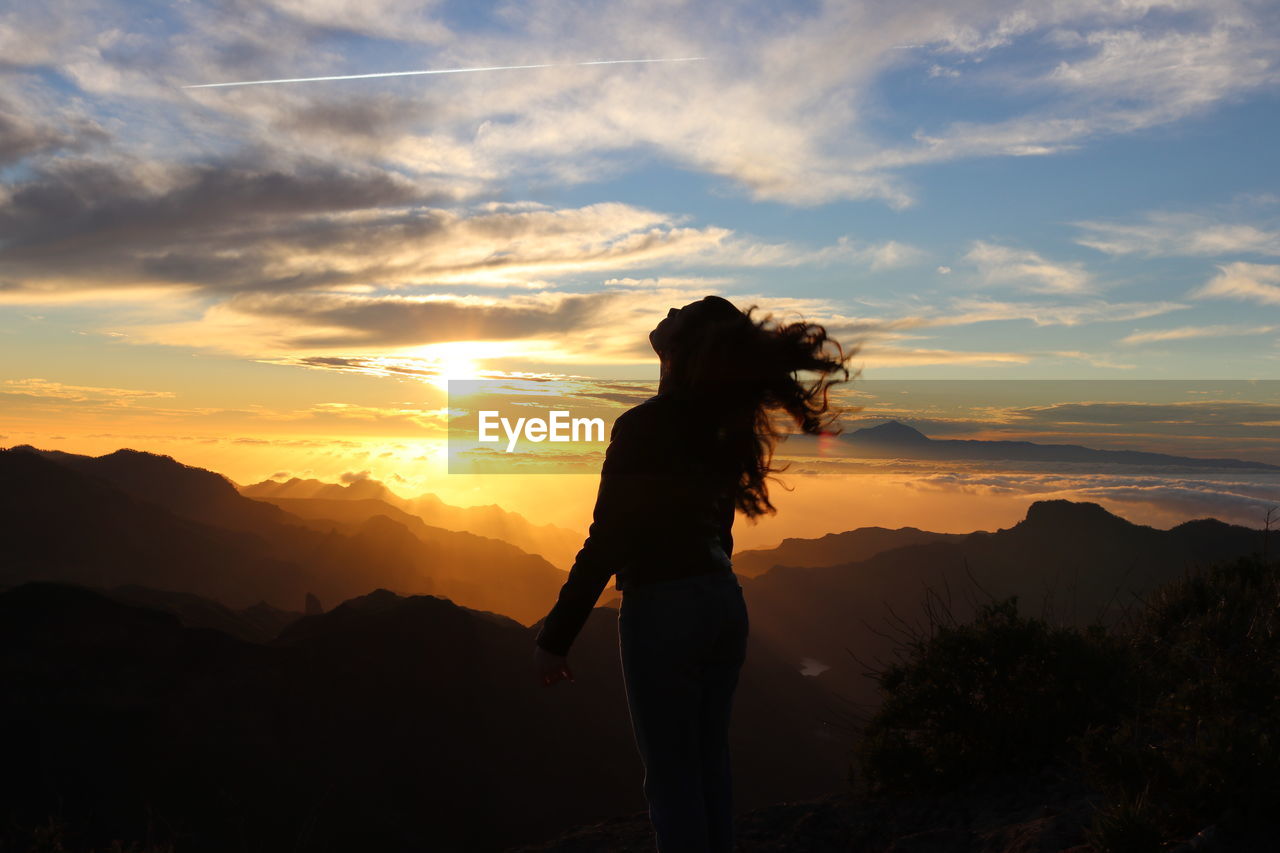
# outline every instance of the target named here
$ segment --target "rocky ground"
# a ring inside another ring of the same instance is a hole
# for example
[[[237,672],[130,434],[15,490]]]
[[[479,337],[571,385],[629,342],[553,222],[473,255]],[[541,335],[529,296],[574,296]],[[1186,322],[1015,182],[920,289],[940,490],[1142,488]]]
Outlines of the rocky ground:
[[[816,800],[775,804],[739,815],[737,823],[738,852],[743,853],[975,853],[1094,853],[1085,836],[1101,799],[1066,770],[1046,767],[1038,775],[1006,777],[945,794],[887,798],[859,798],[851,794],[835,794]],[[652,829],[645,811],[574,829],[547,843],[509,849],[506,853],[651,853],[656,849]],[[1275,827],[1228,838],[1218,827],[1210,827],[1193,838],[1161,848],[1164,853],[1259,853],[1274,850]]]
[[[956,850],[977,853],[1044,853],[1064,851],[1087,853],[1085,830],[1092,818],[1096,797],[1063,771],[1047,768],[1038,776],[1003,779],[945,794],[877,799],[837,793],[818,800],[774,804],[739,815],[737,826],[738,849],[744,853],[864,851],[874,853],[949,853]],[[592,853],[596,851],[651,853],[655,848],[652,829],[644,811],[575,829],[545,844],[513,848],[507,853]]]

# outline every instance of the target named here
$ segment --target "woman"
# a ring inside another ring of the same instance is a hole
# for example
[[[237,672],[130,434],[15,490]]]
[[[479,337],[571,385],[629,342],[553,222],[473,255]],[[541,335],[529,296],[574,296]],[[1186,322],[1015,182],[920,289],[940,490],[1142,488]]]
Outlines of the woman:
[[[733,850],[730,762],[728,734],[732,697],[745,656],[749,625],[745,601],[730,560],[735,509],[752,520],[775,511],[766,491],[774,445],[781,434],[770,419],[771,410],[780,409],[804,432],[818,435],[836,416],[828,401],[828,386],[849,380],[848,355],[819,325],[800,322],[778,327],[768,315],[759,322],[718,296],[709,296],[669,313],[648,336],[661,364],[658,394],[617,418],[607,449],[590,533],[538,636],[534,663],[543,685],[574,678],[565,656],[613,573],[623,595],[618,618],[620,654],[633,730],[645,769],[643,787],[660,852]],[[796,379],[797,370],[820,374],[810,385]]]

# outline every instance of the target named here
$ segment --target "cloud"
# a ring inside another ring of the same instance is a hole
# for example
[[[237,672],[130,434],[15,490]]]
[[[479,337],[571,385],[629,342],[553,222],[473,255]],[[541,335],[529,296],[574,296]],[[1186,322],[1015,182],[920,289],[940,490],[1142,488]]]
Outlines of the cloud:
[[[422,381],[448,379],[449,366],[445,358],[378,356],[293,356],[274,359],[260,359],[265,362],[383,377],[409,378]],[[477,367],[467,371],[468,379],[517,379],[527,381],[552,381],[565,379],[566,374],[541,372],[492,370]]]
[[[85,7],[53,0],[0,14],[0,66],[7,70],[0,157],[21,160],[0,192],[0,304],[186,294],[165,303],[179,320],[131,326],[131,340],[208,345],[258,356],[351,358],[449,342],[462,329],[484,341],[517,342],[523,355],[549,356],[553,323],[571,358],[641,359],[653,303],[733,282],[738,270],[848,265],[878,271],[922,263],[928,253],[903,241],[844,237],[825,247],[773,242],[680,214],[623,204],[536,204],[573,184],[674,166],[699,190],[797,206],[864,198],[903,208],[915,201],[909,166],[963,157],[1043,154],[1197,114],[1275,84],[1275,22],[1249,5],[1026,3],[815,4],[793,9],[674,3],[655,16],[649,3],[525,3],[464,20],[441,3],[274,0],[264,4],[183,3],[139,17],[130,4],[108,0]],[[1187,307],[1170,302],[1115,303],[1083,298],[1078,305],[961,301],[879,320],[845,316],[822,299],[818,314],[848,333],[866,333],[888,359],[1032,359],[1028,354],[892,347],[914,329],[1023,318],[1041,327],[1132,319]],[[1085,221],[1086,238],[1124,254],[1196,246],[1198,252],[1266,249],[1276,229],[1161,218],[1157,213],[1129,228]],[[451,67],[638,56],[708,56],[698,63],[583,68],[225,90],[181,90],[186,83],[422,67]],[[980,241],[965,256],[985,282],[1037,293],[1084,297],[1098,286],[1083,264]],[[956,123],[882,100],[905,76],[934,94],[981,95],[995,121]],[[575,290],[601,283],[630,299],[589,303],[601,313],[594,322],[575,315]],[[465,296],[484,288],[519,291],[507,316]],[[1273,304],[1276,281],[1255,264],[1249,297]]]
[[[883,343],[921,336],[908,334],[913,331],[1013,320],[1029,320],[1036,326],[1073,326],[1104,322],[1115,322],[1155,316],[1189,307],[1180,303],[1166,302],[1137,302],[1115,303],[1095,299],[1079,304],[1054,304],[1006,301],[961,297],[952,299],[943,307],[930,306],[922,312],[912,298],[907,305],[884,304],[888,317],[853,317],[833,312],[824,312],[824,323],[829,332],[841,340],[856,339],[865,344],[862,355],[877,366],[922,364],[975,363],[1026,363],[1047,355],[1086,361],[1095,366],[1118,369],[1132,369],[1136,365],[1120,363],[1102,353],[1070,350],[1052,350],[1044,352],[975,352],[960,350],[905,348]]]
[[[1256,302],[1268,305],[1280,305],[1280,265],[1270,265],[1241,262],[1235,262],[1218,266],[1219,274],[1206,283],[1188,293],[1189,298],[1223,298]]]
[[[648,3],[530,3],[501,6],[486,20],[461,20],[444,4],[405,0],[179,4],[139,18],[125,2],[105,1],[90,8],[57,2],[25,5],[0,18],[0,62],[54,69],[106,113],[136,116],[122,127],[133,149],[167,150],[192,140],[222,154],[241,144],[280,156],[303,150],[332,163],[375,157],[385,168],[421,179],[438,179],[471,195],[494,191],[514,180],[558,185],[610,176],[656,159],[721,179],[755,199],[810,205],[845,199],[878,199],[900,208],[913,202],[913,191],[896,172],[903,166],[961,157],[1052,153],[1097,137],[1171,122],[1275,83],[1274,20],[1247,4],[1138,3],[1004,3],[824,4],[801,9],[675,3],[656,16]],[[252,87],[248,90],[179,90],[186,83],[368,71],[367,56],[377,56],[377,70],[523,64],[612,57],[707,56],[702,63],[464,75],[426,85],[415,79],[364,85]],[[923,128],[901,141],[877,122],[879,89],[887,74],[914,72],[931,86],[973,86],[1010,118]]]
[[[1175,402],[1068,402],[1039,406],[1019,406],[988,410],[998,423],[1017,426],[1086,428],[1090,426],[1118,427],[1130,430],[1134,436],[1157,426],[1165,434],[1178,435],[1190,439],[1199,431],[1211,431],[1217,439],[1229,437],[1267,437],[1271,425],[1280,421],[1280,402],[1270,402],[1264,399],[1229,399],[1230,390],[1223,389],[1216,392],[1217,399],[1197,399]],[[1268,389],[1258,387],[1253,383],[1225,383],[1244,387],[1235,393],[1266,394]]]
[[[629,364],[654,360],[647,335],[669,306],[689,302],[687,289],[613,288],[593,293],[519,293],[496,297],[445,293],[418,295],[293,292],[279,293],[245,292],[206,307],[197,319],[124,326],[125,342],[206,348],[262,359],[278,358],[294,364],[300,354],[319,359],[339,359],[341,363],[308,362],[312,366],[352,369],[351,360],[383,356],[408,358],[399,369],[425,369],[414,357],[427,357],[439,376],[439,363],[467,362],[469,372],[498,361],[522,360],[549,363]],[[779,323],[800,317],[838,327],[844,321],[827,300],[748,294],[721,294],[741,307],[759,305],[758,319],[771,312]],[[322,353],[335,348],[345,351],[340,357]]]
[[[859,354],[859,360],[865,359],[867,364],[877,368],[883,367],[935,365],[1008,363],[1021,364],[1033,360],[1033,356],[1024,353],[1010,352],[991,352],[917,348],[909,348],[868,344]]]
[[[602,283],[605,287],[648,289],[686,289],[691,291],[706,290],[713,290],[722,286],[734,283],[734,279],[725,277],[689,276],[663,276],[640,279],[629,277],[605,279]]]
[[[91,386],[72,385],[35,377],[20,379],[5,379],[0,386],[0,397],[34,398],[73,404],[104,405],[120,407],[128,407],[141,400],[172,398],[176,396],[174,392]]]
[[[281,363],[328,369],[436,379],[446,374],[451,360],[462,358],[470,365],[467,372],[496,377],[511,373],[492,366],[519,360],[546,363],[590,364],[651,362],[654,357],[646,336],[662,313],[661,306],[682,304],[691,298],[687,287],[658,289],[618,287],[595,293],[510,294],[501,298],[445,294],[411,296],[326,293],[242,293],[210,307],[196,320],[125,327],[128,342],[184,346],[203,346]],[[919,318],[885,319],[852,317],[841,313],[827,300],[739,293],[724,295],[741,308],[757,305],[757,320],[768,314],[779,324],[800,319],[821,323],[833,337],[849,347],[860,346],[859,360],[876,367],[942,364],[1026,363],[1037,357],[1029,353],[905,347],[892,343],[903,331],[928,323]],[[348,352],[344,355],[318,355],[335,349]]]
[[[958,466],[958,470],[936,473],[920,472],[901,484],[922,491],[951,492],[984,495],[1020,495],[1041,500],[1058,499],[1099,502],[1123,518],[1127,507],[1156,509],[1169,527],[1193,518],[1213,517],[1259,529],[1266,506],[1274,503],[1274,495],[1250,482],[1233,480],[1228,477],[1192,477],[1173,475],[1142,476],[1129,473],[1099,474],[1094,471],[1021,472],[971,471]]]
[[[1166,301],[1150,302],[1111,302],[1095,299],[1073,304],[1055,304],[990,300],[959,296],[951,301],[949,310],[929,319],[927,325],[967,325],[973,323],[1025,319],[1037,326],[1063,325],[1074,326],[1100,322],[1116,322],[1156,316],[1190,307],[1184,304]]]
[[[1061,60],[1046,77],[1067,91],[1106,92],[1117,120],[1134,127],[1147,126],[1176,119],[1237,93],[1275,82],[1274,33],[1256,25],[1244,7],[1225,4],[1202,11],[1198,24],[1179,29],[1174,25],[1097,30],[1083,35],[1078,43],[1094,51],[1080,60]]]
[[[1137,365],[1118,362],[1105,354],[1096,352],[1086,352],[1075,350],[1053,350],[1049,354],[1065,358],[1087,362],[1092,366],[1101,368],[1126,370],[1135,369]]]
[[[890,240],[877,243],[861,243],[848,236],[840,236],[834,244],[810,251],[794,251],[786,265],[827,265],[837,263],[852,263],[876,271],[911,265],[920,261],[927,253],[920,248],[895,240]]]
[[[68,113],[65,108],[54,113],[55,122],[23,112],[34,113],[34,108],[29,106],[20,110],[12,99],[0,97],[0,167],[11,166],[27,158],[58,152],[83,152],[108,141],[110,136],[97,122],[83,116]]]
[[[1020,41],[1037,41],[1037,49],[1022,61],[986,62],[965,76],[972,85],[1022,96],[1031,106],[1000,122],[958,122],[934,131],[919,130],[913,135],[917,145],[888,147],[874,155],[872,163],[886,169],[965,157],[1046,155],[1070,150],[1102,136],[1131,133],[1198,115],[1221,103],[1273,85],[1280,79],[1274,19],[1236,3],[1209,4],[1190,11],[1178,3],[1081,4],[1019,4],[999,17],[999,24],[984,31],[979,24],[964,24],[941,49],[988,60],[992,50]]]
[[[1163,212],[1148,212],[1143,223],[1131,224],[1084,221],[1073,224],[1090,233],[1077,239],[1078,243],[1113,255],[1136,254],[1147,256],[1218,256],[1226,254],[1253,253],[1268,255],[1280,255],[1280,229],[1259,228],[1255,225],[1222,223],[1202,214]]]
[[[1280,325],[1252,326],[1222,324],[1207,326],[1187,326],[1169,329],[1135,332],[1119,340],[1121,344],[1137,344],[1208,337],[1241,336],[1268,334],[1280,329]]]
[[[307,25],[381,38],[427,44],[440,43],[454,35],[438,17],[439,0],[305,0],[269,0],[268,5],[278,12]]]
[[[661,264],[743,267],[793,266],[853,262],[877,269],[909,263],[920,252],[902,243],[861,244],[846,237],[829,247],[813,248],[760,241],[717,226],[689,226],[682,217],[614,202],[558,210],[532,203],[484,204],[461,210],[437,205],[448,198],[428,184],[367,166],[339,168],[322,163],[264,169],[234,163],[189,167],[90,161],[50,165],[0,198],[0,281],[8,281],[0,301],[36,301],[41,293],[108,290],[163,285],[197,288],[207,293],[292,292],[309,289],[397,289],[440,283],[545,289],[547,277]]]
[[[615,307],[645,300],[624,298],[629,294],[612,291],[595,294],[544,294],[494,299],[452,296],[373,296],[307,293],[244,293],[210,307],[199,321],[147,325],[130,331],[130,336],[148,342],[178,345],[184,340],[248,353],[285,353],[314,349],[359,347],[365,352],[465,341],[507,341],[556,337],[604,328],[618,313]]]
[[[342,239],[356,237],[364,221],[356,214],[383,206],[439,199],[411,181],[372,169],[339,169],[319,163],[296,171],[230,166],[171,167],[160,163],[83,161],[55,163],[16,184],[0,203],[0,278],[22,283],[11,290],[88,290],[125,286],[172,284],[231,290],[271,286],[288,288],[343,280],[340,267],[318,268],[315,256],[340,251]],[[417,223],[420,232],[430,232],[434,222]]]
[[[876,270],[900,267],[915,263],[922,259],[926,253],[922,250],[906,244],[893,240],[863,250],[862,256],[868,258],[871,270]]]
[[[982,279],[988,284],[1017,284],[1033,292],[1056,293],[1083,293],[1095,289],[1091,275],[1078,263],[1057,263],[1046,260],[1034,251],[1017,249],[977,240],[964,257],[965,261],[976,266]]]

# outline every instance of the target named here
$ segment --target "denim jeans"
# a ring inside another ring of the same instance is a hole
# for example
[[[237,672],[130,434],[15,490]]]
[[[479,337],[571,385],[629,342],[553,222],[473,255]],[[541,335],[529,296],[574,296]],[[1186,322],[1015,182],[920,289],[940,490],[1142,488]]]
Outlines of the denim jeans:
[[[731,569],[639,586],[624,591],[618,619],[621,662],[635,739],[645,768],[643,787],[660,853],[717,853],[734,850],[730,758],[728,736],[732,699],[746,655],[749,621],[742,588]]]

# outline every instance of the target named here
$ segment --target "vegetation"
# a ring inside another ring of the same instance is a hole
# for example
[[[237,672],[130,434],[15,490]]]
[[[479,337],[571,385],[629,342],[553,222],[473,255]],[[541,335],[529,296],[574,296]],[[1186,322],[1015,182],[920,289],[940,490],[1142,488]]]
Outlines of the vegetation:
[[[863,771],[874,788],[887,793],[947,789],[980,776],[1020,770],[1037,770],[1061,753],[1066,742],[1092,724],[1117,718],[1125,673],[1121,643],[1098,628],[1085,632],[1051,627],[1040,619],[1020,617],[1015,597],[982,606],[971,624],[941,626],[930,639],[916,639],[910,657],[883,670],[878,677],[886,699],[866,730],[862,746]]]
[[[948,789],[978,778],[1040,768],[1048,762],[1072,763],[1103,796],[1104,803],[1091,830],[1091,843],[1101,851],[1151,851],[1164,839],[1185,838],[1211,824],[1227,831],[1267,819],[1280,795],[1280,564],[1258,555],[1216,565],[1154,591],[1133,618],[1110,629],[1055,627],[1041,619],[1019,616],[1016,598],[984,604],[971,622],[961,625],[941,623],[909,640],[899,661],[875,671],[885,702],[867,723],[858,750],[863,777],[871,791],[892,792]]]

